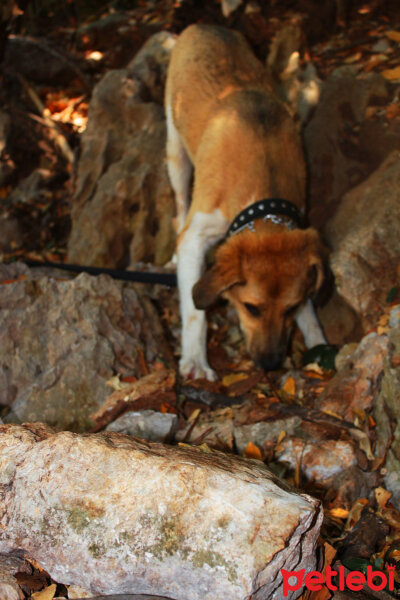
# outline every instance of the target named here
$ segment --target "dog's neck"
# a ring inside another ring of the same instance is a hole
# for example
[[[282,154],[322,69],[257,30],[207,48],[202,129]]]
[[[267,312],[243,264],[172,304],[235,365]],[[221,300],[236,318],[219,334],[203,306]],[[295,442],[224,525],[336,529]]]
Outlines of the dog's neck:
[[[246,229],[248,230],[255,231],[263,224],[276,226],[290,230],[304,227],[304,223],[303,216],[299,209],[292,203],[286,200],[279,198],[267,198],[254,203],[247,207],[237,215],[231,224],[227,232],[226,237],[230,237]]]

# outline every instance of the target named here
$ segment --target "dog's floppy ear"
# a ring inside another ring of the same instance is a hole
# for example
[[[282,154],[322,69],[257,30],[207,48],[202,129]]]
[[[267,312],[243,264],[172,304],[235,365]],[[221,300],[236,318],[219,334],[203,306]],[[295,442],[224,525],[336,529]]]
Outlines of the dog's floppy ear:
[[[204,274],[194,286],[192,290],[192,295],[195,306],[199,309],[205,309],[212,305],[222,293],[237,284],[243,283],[240,253],[238,241],[232,238],[218,248],[215,258],[215,264],[209,269]]]
[[[192,290],[192,295],[194,303],[197,309],[205,309],[212,305],[222,293],[234,285],[242,282],[238,276],[233,278],[228,276],[231,273],[223,273],[217,263],[214,266],[207,270],[198,282],[194,286]]]
[[[310,257],[310,261],[308,267],[307,275],[309,295],[314,296],[320,289],[323,283],[324,279],[324,270],[322,258],[316,255]]]
[[[313,229],[309,229],[309,238],[311,243],[308,264],[308,270],[307,274],[309,294],[315,297],[320,291],[323,284],[326,279],[329,272],[328,262],[329,250],[321,240],[319,234]]]

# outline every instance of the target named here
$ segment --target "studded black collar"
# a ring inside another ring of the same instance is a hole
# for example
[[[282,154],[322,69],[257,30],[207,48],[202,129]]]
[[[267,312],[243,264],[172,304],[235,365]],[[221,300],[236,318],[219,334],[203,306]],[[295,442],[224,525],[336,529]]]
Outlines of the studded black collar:
[[[297,207],[289,201],[278,198],[269,198],[258,201],[247,207],[237,215],[227,231],[226,237],[229,237],[247,228],[254,232],[254,221],[259,219],[268,220],[274,223],[286,226],[290,229],[300,228],[304,227],[303,216]]]

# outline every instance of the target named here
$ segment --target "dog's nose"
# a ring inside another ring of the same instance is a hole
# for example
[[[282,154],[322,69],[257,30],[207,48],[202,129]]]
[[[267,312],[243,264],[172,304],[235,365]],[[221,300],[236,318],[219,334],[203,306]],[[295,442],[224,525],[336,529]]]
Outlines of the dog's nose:
[[[284,359],[284,356],[280,354],[268,354],[257,358],[255,362],[261,368],[268,371],[276,370],[280,368]]]

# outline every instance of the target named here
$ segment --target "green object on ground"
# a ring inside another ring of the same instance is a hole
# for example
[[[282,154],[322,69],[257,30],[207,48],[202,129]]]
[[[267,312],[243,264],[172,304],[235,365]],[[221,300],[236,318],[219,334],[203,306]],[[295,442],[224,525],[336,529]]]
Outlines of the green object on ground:
[[[303,358],[303,365],[306,365],[310,363],[317,363],[323,368],[327,370],[331,370],[335,369],[335,360],[338,350],[334,346],[327,344],[320,344],[315,346],[304,353]]]
[[[387,303],[391,303],[395,301],[400,295],[400,289],[397,287],[392,287],[389,291],[387,295],[386,300]]]

